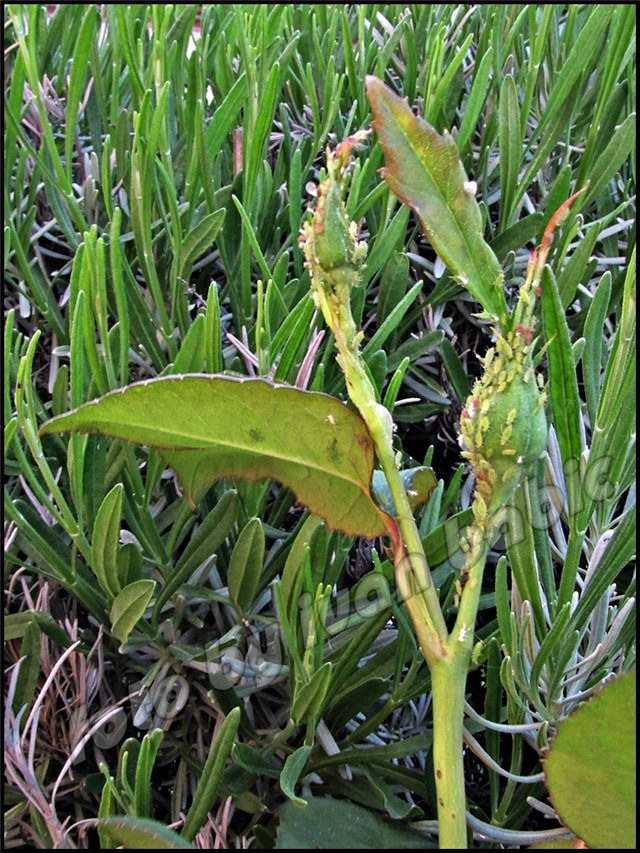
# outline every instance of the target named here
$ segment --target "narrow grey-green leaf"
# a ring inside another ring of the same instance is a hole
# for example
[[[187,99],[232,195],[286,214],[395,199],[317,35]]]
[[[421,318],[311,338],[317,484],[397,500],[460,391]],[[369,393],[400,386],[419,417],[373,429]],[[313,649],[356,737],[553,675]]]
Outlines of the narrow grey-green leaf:
[[[581,426],[581,414],[577,378],[568,325],[553,274],[548,266],[543,270],[542,283],[543,324],[545,338],[548,343],[549,381],[549,391],[553,414],[553,418],[564,466],[577,464],[582,455],[583,448]],[[571,489],[570,505],[580,498]],[[577,507],[573,504],[570,508],[570,514],[575,513]]]
[[[195,838],[196,834],[206,821],[207,817],[213,806],[222,778],[226,763],[232,751],[240,722],[241,714],[240,708],[233,708],[228,714],[219,732],[213,742],[203,769],[195,796],[186,817],[181,836],[191,841]]]
[[[13,701],[13,711],[17,714],[22,707],[26,705],[28,714],[36,694],[41,668],[41,632],[36,620],[29,622],[24,629],[20,651],[20,655],[23,659],[20,665]],[[26,719],[26,713],[21,720],[23,726]]]
[[[226,211],[221,208],[207,215],[185,236],[180,247],[179,277],[187,278],[195,260],[211,246],[223,222]]]
[[[617,129],[604,150],[590,170],[589,176],[590,182],[589,189],[582,201],[581,206],[585,206],[600,193],[613,178],[624,161],[634,149],[637,122],[635,113],[630,113]]]
[[[585,237],[580,243],[559,275],[557,282],[562,304],[565,309],[569,306],[574,299],[578,286],[583,278],[600,232],[600,226],[597,222],[590,228]]]
[[[588,311],[584,329],[586,342],[582,360],[583,364],[583,377],[586,401],[589,414],[590,423],[595,424],[597,415],[600,391],[602,367],[602,348],[605,322],[611,295],[611,274],[608,270],[602,277],[596,288],[591,306]]]
[[[120,590],[118,574],[117,554],[122,513],[123,493],[124,486],[120,482],[106,495],[97,513],[93,528],[92,549],[92,566],[102,590],[113,599]]]
[[[446,337],[442,342],[441,347],[441,353],[446,372],[450,382],[460,403],[464,404],[471,392],[470,384],[462,362],[454,347]]]
[[[228,490],[220,499],[214,508],[203,521],[196,532],[192,535],[188,544],[175,565],[172,573],[164,585],[156,603],[154,616],[159,614],[161,607],[207,558],[214,554],[225,539],[236,522],[240,507],[238,493],[234,490]]]
[[[411,506],[414,510],[426,502],[437,485],[437,481],[434,471],[427,467],[417,467],[400,471],[401,480]],[[375,497],[384,511],[393,516],[397,515],[394,501],[385,476],[382,471],[376,470],[373,476],[372,485]]]
[[[504,78],[500,92],[499,107],[499,155],[500,177],[500,215],[501,231],[511,224],[514,215],[513,204],[517,194],[518,176],[522,151],[520,139],[520,119],[517,88],[512,74],[507,74]]]

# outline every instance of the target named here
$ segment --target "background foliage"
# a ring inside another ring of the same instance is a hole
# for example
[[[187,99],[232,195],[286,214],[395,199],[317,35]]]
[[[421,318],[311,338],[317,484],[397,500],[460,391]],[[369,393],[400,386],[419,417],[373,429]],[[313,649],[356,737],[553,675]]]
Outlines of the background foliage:
[[[503,267],[508,298],[550,216],[573,191],[590,182],[554,242],[543,297],[539,363],[549,386],[551,442],[522,504],[523,536],[500,544],[486,577],[469,693],[467,728],[470,827],[491,845],[529,843],[554,826],[539,761],[557,724],[599,684],[635,662],[634,481],[635,309],[635,8],[630,5],[263,5],[105,5],[5,6],[4,254],[6,319],[4,344],[6,657],[10,672],[6,740],[8,845],[90,845],[94,830],[64,822],[111,817],[100,829],[101,847],[143,839],[149,845],[289,846],[299,800],[309,801],[325,846],[343,845],[346,824],[356,847],[384,837],[386,846],[428,846],[435,812],[430,767],[429,678],[406,617],[393,598],[393,580],[380,543],[350,539],[302,512],[291,493],[270,483],[224,481],[192,508],[157,455],[116,440],[36,435],[45,419],[135,380],[176,373],[232,371],[346,397],[331,338],[314,311],[297,236],[322,170],[325,147],[370,124],[365,74],[382,78],[440,131],[450,129],[481,204],[486,236]],[[431,464],[441,482],[417,517],[443,602],[454,611],[457,535],[467,521],[471,482],[459,460],[455,425],[492,334],[473,302],[443,270],[414,218],[381,181],[382,152],[375,139],[358,156],[346,205],[370,245],[363,286],[352,307],[365,332],[364,353],[381,399],[398,422],[397,445],[405,466]],[[339,801],[333,826],[323,816],[329,796]]]

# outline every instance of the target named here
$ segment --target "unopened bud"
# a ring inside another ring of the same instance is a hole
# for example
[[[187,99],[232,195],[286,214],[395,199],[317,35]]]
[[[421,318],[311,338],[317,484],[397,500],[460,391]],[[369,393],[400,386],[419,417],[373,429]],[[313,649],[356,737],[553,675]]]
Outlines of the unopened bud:
[[[357,224],[350,220],[343,199],[346,173],[352,158],[352,149],[367,135],[361,132],[343,141],[334,152],[327,150],[327,177],[319,186],[316,206],[310,221],[306,222],[303,228],[301,243],[304,251],[306,265],[310,272],[316,293],[330,303],[341,302],[349,298],[351,288],[359,284],[367,245],[357,240]]]
[[[499,331],[494,355],[480,380],[476,383],[461,417],[461,433],[464,446],[476,477],[478,499],[474,507],[477,521],[484,522],[500,510],[509,499],[527,469],[544,451],[547,438],[547,426],[544,409],[544,395],[534,378],[529,337],[516,330],[504,336]]]

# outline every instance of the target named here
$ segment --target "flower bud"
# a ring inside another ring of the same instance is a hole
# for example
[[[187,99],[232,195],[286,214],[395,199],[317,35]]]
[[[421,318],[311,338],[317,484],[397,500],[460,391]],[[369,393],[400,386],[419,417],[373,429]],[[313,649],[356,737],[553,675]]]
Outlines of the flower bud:
[[[524,473],[546,448],[547,426],[544,410],[545,396],[538,387],[531,359],[531,329],[520,326],[504,335],[498,331],[495,349],[489,351],[484,360],[485,373],[476,383],[461,416],[461,433],[466,456],[473,467],[477,483],[474,510],[477,522],[484,524],[502,508],[509,499]]]
[[[357,224],[349,219],[343,199],[346,172],[351,160],[351,150],[367,134],[360,132],[349,138],[339,145],[335,152],[327,151],[327,177],[319,186],[317,204],[311,220],[306,222],[302,230],[301,241],[307,267],[310,271],[317,302],[325,314],[336,310],[349,299],[351,289],[359,284],[367,245],[357,240]],[[333,322],[327,318],[332,326]]]

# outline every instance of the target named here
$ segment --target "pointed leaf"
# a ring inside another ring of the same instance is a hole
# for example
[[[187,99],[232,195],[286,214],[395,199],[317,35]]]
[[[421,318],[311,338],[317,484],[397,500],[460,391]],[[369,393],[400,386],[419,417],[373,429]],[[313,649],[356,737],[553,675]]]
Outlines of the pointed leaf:
[[[233,708],[228,714],[222,726],[214,739],[203,769],[195,796],[186,817],[181,833],[182,838],[192,841],[206,821],[215,801],[222,779],[226,763],[234,746],[240,722],[241,712],[239,708]]]
[[[308,802],[295,794],[294,789],[307,763],[308,758],[312,750],[311,746],[302,745],[286,758],[286,760],[280,775],[280,786],[283,793],[294,803],[299,806],[305,806]]]
[[[443,136],[421,118],[414,114],[406,101],[397,96],[377,78],[367,75],[367,92],[375,117],[373,125],[384,150],[387,166],[380,171],[394,193],[414,210],[434,248],[458,282],[469,290],[487,312],[502,317],[507,311],[503,290],[503,277],[498,260],[482,236],[482,219],[480,209],[473,194],[465,189],[467,178],[453,138],[446,132]]]
[[[123,490],[122,484],[117,484],[105,497],[96,515],[93,530],[92,553],[92,566],[100,585],[105,593],[114,598],[120,590],[118,575],[117,553],[122,512]]]
[[[260,379],[244,380],[229,377],[192,374],[164,377],[128,386],[45,423],[40,433],[68,431],[98,433],[154,447],[175,471],[187,498],[194,504],[214,481],[230,476],[251,480],[274,479],[292,489],[301,503],[325,520],[329,527],[373,539],[385,532],[385,516],[370,497],[374,452],[372,440],[362,418],[334,397],[268,383]]]
[[[226,211],[222,208],[206,216],[185,236],[180,247],[180,255],[179,278],[187,278],[195,260],[211,246],[222,224]]]
[[[331,662],[326,662],[316,671],[308,682],[298,688],[292,704],[291,717],[296,724],[300,724],[309,720],[316,720],[321,709],[329,687],[331,677],[332,667]]]

